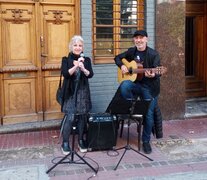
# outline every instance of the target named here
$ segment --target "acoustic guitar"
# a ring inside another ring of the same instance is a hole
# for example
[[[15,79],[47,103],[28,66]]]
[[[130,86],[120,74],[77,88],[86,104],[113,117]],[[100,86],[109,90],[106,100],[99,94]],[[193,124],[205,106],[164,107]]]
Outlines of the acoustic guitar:
[[[118,70],[118,82],[120,83],[125,80],[130,80],[134,82],[135,80],[139,80],[138,81],[142,79],[144,75],[144,72],[148,70],[156,74],[160,74],[161,75],[167,72],[167,68],[162,66],[161,66],[154,68],[143,68],[143,65],[139,63],[137,65],[137,62],[135,61],[128,62],[126,59],[122,59],[123,64],[128,68],[129,72],[130,73],[127,73],[123,74],[121,69],[119,67]]]

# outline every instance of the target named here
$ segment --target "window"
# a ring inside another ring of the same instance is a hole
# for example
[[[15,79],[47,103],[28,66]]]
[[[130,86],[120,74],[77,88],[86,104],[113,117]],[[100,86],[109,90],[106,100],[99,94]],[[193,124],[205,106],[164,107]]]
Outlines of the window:
[[[124,51],[133,45],[132,39],[132,35],[136,29],[144,29],[144,6],[145,8],[144,0],[93,0],[93,55],[94,63],[113,63],[114,56]]]

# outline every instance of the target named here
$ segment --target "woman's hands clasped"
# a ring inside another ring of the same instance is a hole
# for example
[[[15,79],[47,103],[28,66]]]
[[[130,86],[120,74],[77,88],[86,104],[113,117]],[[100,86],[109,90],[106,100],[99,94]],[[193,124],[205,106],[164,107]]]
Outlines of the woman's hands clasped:
[[[84,71],[85,69],[84,65],[83,61],[84,63],[84,59],[85,58],[81,57],[79,58],[77,59],[79,60],[74,60],[73,63],[76,69],[80,68],[81,71]]]
[[[84,72],[86,70],[84,66],[84,63],[83,63],[85,59],[83,57],[79,57],[81,58],[78,58],[78,66],[80,69],[80,70]]]

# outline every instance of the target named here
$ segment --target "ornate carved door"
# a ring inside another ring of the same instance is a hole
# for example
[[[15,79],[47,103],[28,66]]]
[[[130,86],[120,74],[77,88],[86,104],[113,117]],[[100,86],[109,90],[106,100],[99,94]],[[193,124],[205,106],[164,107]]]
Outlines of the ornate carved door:
[[[1,124],[8,124],[22,122],[41,121],[43,120],[58,119],[62,117],[58,103],[56,102],[55,95],[59,80],[61,60],[62,56],[68,55],[68,42],[72,35],[79,32],[79,12],[80,6],[79,1],[75,0],[8,0],[7,2],[0,0],[1,12],[0,16],[1,20],[0,29],[0,83],[1,87],[0,92],[0,102]]]

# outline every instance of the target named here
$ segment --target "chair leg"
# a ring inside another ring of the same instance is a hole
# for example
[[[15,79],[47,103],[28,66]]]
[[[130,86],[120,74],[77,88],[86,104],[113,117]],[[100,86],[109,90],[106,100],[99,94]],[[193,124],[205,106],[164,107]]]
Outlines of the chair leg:
[[[120,120],[121,124],[120,137],[121,139],[123,132],[124,120]]]
[[[138,121],[137,131],[138,133],[138,151],[140,151],[141,145],[141,134],[142,130],[141,132],[142,128],[142,123],[143,119],[141,117]]]

